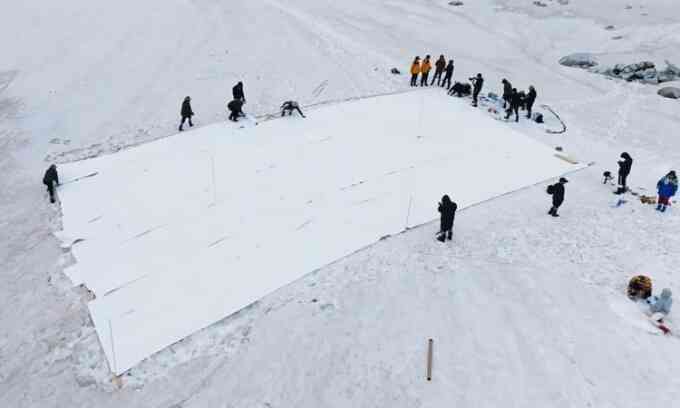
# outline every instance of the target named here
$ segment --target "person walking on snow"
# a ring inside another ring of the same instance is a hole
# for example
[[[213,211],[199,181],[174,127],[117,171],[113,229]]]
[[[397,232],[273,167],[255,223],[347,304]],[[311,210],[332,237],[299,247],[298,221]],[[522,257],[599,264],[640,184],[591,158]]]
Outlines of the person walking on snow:
[[[548,187],[547,192],[552,195],[552,206],[548,213],[550,215],[554,217],[560,217],[557,213],[558,208],[560,207],[564,200],[565,190],[564,186],[568,181],[565,177],[560,178],[558,183],[555,184]]]
[[[244,103],[246,102],[244,94],[243,84],[240,80],[232,89],[233,99],[242,101]]]
[[[430,55],[426,55],[426,56],[421,65],[421,70],[420,68],[421,74],[421,86],[428,86],[428,79],[429,73],[432,67],[430,60]]]
[[[193,127],[192,119],[191,119],[194,114],[192,110],[190,102],[191,98],[188,96],[186,96],[182,104],[181,109],[181,122],[179,126],[179,132],[183,131],[183,127],[184,123],[188,120],[189,126]]]
[[[624,194],[627,190],[627,186],[626,184],[627,178],[630,173],[633,161],[631,157],[627,152],[623,152],[620,156],[618,163],[619,167],[618,176],[618,182],[619,186],[615,194]]]
[[[526,96],[525,101],[527,113],[527,114],[526,118],[531,119],[532,113],[532,109],[537,96],[536,90],[532,85],[531,87],[530,85],[528,94]]]
[[[445,69],[445,75],[441,85],[443,87],[445,86],[447,90],[450,89],[451,85],[452,77],[454,70],[454,61],[450,59]]]
[[[675,171],[670,171],[667,175],[662,178],[657,184],[658,198],[658,204],[656,208],[657,211],[664,212],[669,204],[670,206],[670,198],[676,194],[678,187],[678,180]]]
[[[281,116],[284,117],[287,112],[289,116],[292,116],[294,110],[295,110],[299,113],[301,117],[305,118],[305,116],[301,110],[298,103],[295,101],[287,101],[282,104],[281,109]]]
[[[420,75],[421,69],[421,65],[419,56],[416,56],[411,66],[410,73],[411,71],[411,86],[413,87],[417,86],[417,81],[419,73]]]
[[[48,191],[51,203],[55,203],[55,183],[57,187],[60,185],[59,180],[56,164],[52,164],[46,171],[43,178],[43,182],[46,186]]]
[[[508,120],[513,111],[516,117],[515,121],[518,122],[519,120],[519,108],[522,102],[522,99],[516,88],[513,88],[509,97],[508,102],[509,103],[506,111],[506,115],[505,119]]]
[[[437,238],[439,241],[443,242],[448,239],[448,240],[452,240],[452,230],[456,212],[457,208],[457,204],[450,199],[448,195],[444,195],[441,201],[438,206],[438,210],[441,214],[440,223],[440,231]]]
[[[446,66],[446,61],[443,55],[441,55],[435,63],[435,73],[432,80],[430,85],[434,85],[436,79],[437,83],[437,87],[441,85],[441,79],[442,73],[443,73]]]
[[[503,89],[502,97],[503,101],[503,109],[507,109],[509,104],[510,104],[513,90],[511,83],[506,79],[502,79]]]
[[[470,78],[470,80],[473,84],[473,101],[472,106],[477,107],[478,105],[478,97],[482,89],[484,80],[481,73],[478,73],[476,77]]]
[[[244,102],[240,99],[233,99],[227,106],[228,110],[230,111],[229,120],[234,121],[232,122],[237,122],[239,117],[245,116],[242,109]]]

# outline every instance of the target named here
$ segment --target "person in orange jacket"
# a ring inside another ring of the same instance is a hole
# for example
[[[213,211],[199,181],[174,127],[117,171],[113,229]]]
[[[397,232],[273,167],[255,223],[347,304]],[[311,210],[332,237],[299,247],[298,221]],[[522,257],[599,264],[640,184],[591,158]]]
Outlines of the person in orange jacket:
[[[419,56],[416,56],[411,66],[411,86],[417,86],[417,78],[421,71],[421,67],[420,60]]]
[[[430,60],[430,55],[426,55],[426,56],[421,65],[421,86],[428,86],[428,79],[429,73],[432,67]]]

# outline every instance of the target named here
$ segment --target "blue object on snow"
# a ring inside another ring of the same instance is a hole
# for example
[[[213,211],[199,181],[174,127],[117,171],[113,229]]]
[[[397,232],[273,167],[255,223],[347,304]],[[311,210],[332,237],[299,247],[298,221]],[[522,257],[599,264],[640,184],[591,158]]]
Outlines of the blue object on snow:
[[[671,309],[672,303],[672,291],[668,288],[664,288],[660,296],[652,296],[646,300],[650,305],[650,309],[651,313],[658,313],[669,314]]]

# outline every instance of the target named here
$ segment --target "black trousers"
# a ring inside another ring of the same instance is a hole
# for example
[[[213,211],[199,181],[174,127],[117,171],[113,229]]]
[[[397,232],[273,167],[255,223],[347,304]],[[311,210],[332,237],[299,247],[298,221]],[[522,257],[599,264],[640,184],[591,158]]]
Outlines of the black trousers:
[[[428,86],[428,80],[429,72],[425,72],[421,73],[421,86]]]
[[[441,84],[442,88],[443,87],[445,86],[448,90],[451,86],[451,75],[446,74]]]
[[[245,116],[245,115],[243,112],[239,111],[231,111],[229,118],[229,120],[236,122],[238,119],[238,117]]]
[[[48,183],[43,183],[46,185],[48,193],[49,193],[50,200],[53,204],[55,201],[54,192],[55,194],[54,183],[52,182]]]
[[[183,126],[186,121],[188,120],[189,126],[191,126],[192,128],[193,124],[191,118],[191,116],[182,116],[181,122],[179,127],[181,130]]]
[[[480,91],[481,90],[474,90],[473,93],[473,105],[476,106],[477,106],[478,102],[478,98]]]
[[[513,111],[514,111],[517,123],[519,120],[519,115],[518,110],[519,112],[519,107],[517,106],[510,106],[506,111],[506,115],[505,119],[509,119],[509,118]]]
[[[626,187],[626,183],[628,175],[629,174],[619,174],[618,177],[618,184],[625,189]]]
[[[441,81],[442,71],[435,71],[435,73],[431,82],[431,86],[432,85],[437,81],[437,85],[440,86]]]
[[[417,86],[417,82],[418,74],[412,74],[411,81],[411,86]]]
[[[527,101],[526,104],[527,114],[527,118],[531,118],[532,114],[532,110],[534,102],[532,101]]]

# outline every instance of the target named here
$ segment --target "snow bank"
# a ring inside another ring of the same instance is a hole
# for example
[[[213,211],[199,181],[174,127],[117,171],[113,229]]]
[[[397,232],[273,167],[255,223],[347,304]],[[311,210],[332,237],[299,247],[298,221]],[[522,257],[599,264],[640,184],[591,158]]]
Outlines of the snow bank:
[[[555,156],[552,150],[438,90],[366,99],[312,111],[307,119],[287,118],[241,129],[230,124],[213,125],[115,154],[61,166],[63,181],[97,173],[64,186],[60,191],[63,208],[64,236],[85,240],[72,246],[77,263],[67,271],[74,283],[87,285],[97,296],[88,306],[111,368],[118,375],[148,356],[233,313],[306,274],[374,242],[382,237],[435,219],[437,200],[446,192],[463,208],[579,168]]]

